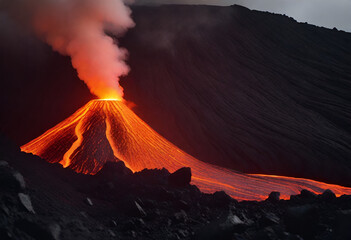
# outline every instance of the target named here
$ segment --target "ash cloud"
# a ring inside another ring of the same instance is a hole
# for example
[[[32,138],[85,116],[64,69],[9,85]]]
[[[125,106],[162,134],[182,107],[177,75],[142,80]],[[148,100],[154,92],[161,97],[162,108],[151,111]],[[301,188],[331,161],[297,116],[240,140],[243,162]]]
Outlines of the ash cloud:
[[[63,54],[71,57],[73,67],[77,70],[79,78],[83,80],[88,86],[92,93],[101,98],[123,98],[123,89],[119,84],[119,77],[125,75],[129,72],[129,68],[125,62],[127,56],[127,52],[124,48],[119,48],[116,41],[110,36],[105,33],[108,32],[116,36],[120,36],[128,29],[134,26],[134,22],[131,18],[131,11],[123,0],[30,0],[4,0],[0,2],[0,10],[5,11],[14,20],[26,29],[32,31],[40,38],[48,43],[55,50]]]

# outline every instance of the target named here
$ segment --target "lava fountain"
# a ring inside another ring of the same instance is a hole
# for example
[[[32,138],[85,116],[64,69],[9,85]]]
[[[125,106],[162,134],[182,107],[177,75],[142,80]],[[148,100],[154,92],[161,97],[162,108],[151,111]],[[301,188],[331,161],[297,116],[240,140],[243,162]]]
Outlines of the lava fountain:
[[[184,166],[192,168],[192,183],[198,186],[203,191],[208,193],[224,189],[231,196],[239,200],[264,200],[271,191],[281,191],[281,197],[287,199],[290,195],[299,193],[303,188],[315,193],[320,193],[327,189],[332,190],[336,195],[351,194],[351,188],[304,179],[290,177],[248,174],[244,174],[208,164],[196,159],[178,148],[157,133],[143,121],[121,101],[113,100],[92,100],[68,118],[46,132],[42,135],[21,147],[22,151],[35,154],[52,163],[59,163],[80,173],[91,174],[97,173],[107,161],[117,161],[121,160],[134,172],[146,169],[165,168],[172,172]]]

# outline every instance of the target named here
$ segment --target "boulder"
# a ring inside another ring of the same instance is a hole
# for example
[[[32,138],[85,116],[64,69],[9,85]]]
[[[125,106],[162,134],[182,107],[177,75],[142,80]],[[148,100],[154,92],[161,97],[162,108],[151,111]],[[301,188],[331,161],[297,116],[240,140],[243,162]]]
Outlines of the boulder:
[[[229,204],[229,203],[234,202],[238,202],[232,198],[227,194],[223,191],[216,191],[212,196],[212,203],[213,205],[218,207],[222,207]]]
[[[272,192],[271,192],[266,200],[273,203],[275,202],[279,202],[280,198],[280,192],[276,192],[274,191]]]
[[[22,205],[28,212],[35,213],[35,212],[32,205],[30,197],[28,195],[21,193],[19,193],[18,196],[19,200]]]
[[[48,226],[48,231],[50,235],[54,240],[58,240],[60,239],[61,229],[60,225],[56,223],[53,223]]]
[[[91,199],[87,197],[85,200],[85,203],[89,205],[89,206],[93,206],[93,203]]]
[[[14,171],[13,176],[17,182],[18,186],[19,184],[19,189],[22,190],[24,190],[26,186],[24,178],[21,173],[17,172],[15,172]]]
[[[325,201],[331,201],[336,199],[336,195],[330,190],[329,189],[325,190],[321,195],[320,198]]]
[[[144,183],[155,185],[165,185],[166,181],[167,183],[167,178],[168,178],[170,174],[168,170],[164,168],[160,169],[143,169],[142,171],[134,173],[136,174],[134,175]]]
[[[123,161],[119,161],[115,162],[106,162],[102,169],[96,174],[96,177],[103,179],[107,181],[111,181],[115,179],[120,176],[127,176],[133,174],[133,173],[130,169],[126,167]]]
[[[317,199],[317,195],[314,193],[305,189],[301,190],[300,194],[296,195],[291,195],[290,198],[291,201],[301,204],[309,204],[315,202]]]
[[[184,187],[189,185],[190,183],[192,174],[191,173],[191,168],[187,167],[182,167],[184,168],[179,169],[173,173],[169,175],[168,179],[168,183],[172,186],[179,187]]]
[[[305,189],[303,189],[302,191],[301,189],[300,195],[299,195],[301,199],[306,200],[314,201],[317,197],[318,196],[314,193]]]

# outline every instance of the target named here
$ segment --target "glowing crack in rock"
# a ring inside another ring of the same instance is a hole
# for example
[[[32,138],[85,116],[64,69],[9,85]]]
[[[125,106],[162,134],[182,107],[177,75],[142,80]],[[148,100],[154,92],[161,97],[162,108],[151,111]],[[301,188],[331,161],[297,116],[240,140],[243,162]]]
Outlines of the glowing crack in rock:
[[[121,160],[134,172],[146,169],[165,168],[172,172],[184,166],[192,168],[192,184],[196,185],[203,191],[209,193],[221,190],[225,191],[234,198],[240,200],[264,200],[272,190],[280,192],[282,198],[287,199],[290,195],[299,193],[303,188],[318,194],[329,188],[338,196],[344,194],[351,194],[351,188],[319,182],[307,179],[256,174],[244,174],[205,163],[189,155],[165,139],[152,129],[121,101],[111,100],[92,100],[71,116],[46,132],[42,135],[21,147],[22,151],[35,154],[52,163],[59,163],[78,172],[88,174],[96,174],[107,161],[117,161]]]

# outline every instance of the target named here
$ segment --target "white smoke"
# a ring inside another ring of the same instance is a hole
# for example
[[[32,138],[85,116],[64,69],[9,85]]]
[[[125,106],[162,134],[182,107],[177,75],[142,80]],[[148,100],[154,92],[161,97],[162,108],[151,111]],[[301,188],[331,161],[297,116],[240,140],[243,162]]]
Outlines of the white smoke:
[[[70,55],[72,64],[77,71],[79,76],[88,86],[93,94],[101,98],[117,98],[121,99],[123,96],[123,89],[119,84],[119,77],[129,73],[129,68],[125,62],[127,55],[127,50],[118,47],[116,42],[105,31],[120,37],[127,29],[133,27],[134,23],[131,17],[131,11],[122,0],[4,0],[0,4],[9,14],[13,18],[24,26],[28,27],[49,44],[57,51],[64,55]]]

